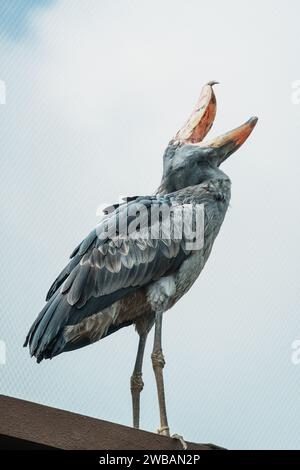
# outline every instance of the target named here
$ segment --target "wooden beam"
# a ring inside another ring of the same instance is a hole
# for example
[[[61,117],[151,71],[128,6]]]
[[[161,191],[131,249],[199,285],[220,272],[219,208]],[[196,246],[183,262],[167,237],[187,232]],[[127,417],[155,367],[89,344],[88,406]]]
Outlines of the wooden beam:
[[[177,440],[152,433],[105,421],[58,409],[6,396],[0,394],[0,449],[42,449],[89,450],[171,450],[182,449],[181,444]],[[198,444],[188,442],[188,449],[205,450],[215,449],[219,447],[209,444]]]

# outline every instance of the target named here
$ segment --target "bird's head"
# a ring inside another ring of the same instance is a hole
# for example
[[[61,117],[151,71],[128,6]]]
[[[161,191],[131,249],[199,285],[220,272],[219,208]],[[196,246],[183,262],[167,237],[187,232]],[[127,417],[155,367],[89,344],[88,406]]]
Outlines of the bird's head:
[[[202,183],[202,182],[226,176],[219,167],[224,161],[242,145],[251,133],[257,122],[257,117],[252,117],[245,123],[239,127],[230,131],[223,135],[209,141],[202,141],[212,126],[216,112],[216,98],[212,86],[218,82],[210,82],[203,87],[199,100],[189,119],[170,142],[164,153],[164,163],[163,176],[160,188],[158,190],[159,193],[169,193],[190,186]]]

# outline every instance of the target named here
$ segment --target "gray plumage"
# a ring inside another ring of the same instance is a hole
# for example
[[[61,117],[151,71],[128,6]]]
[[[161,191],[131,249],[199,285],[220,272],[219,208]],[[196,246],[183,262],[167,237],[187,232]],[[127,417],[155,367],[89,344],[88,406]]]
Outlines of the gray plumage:
[[[68,341],[63,336],[65,327],[79,323],[88,316],[100,312],[125,296],[129,295],[139,288],[154,283],[184,262],[186,258],[196,254],[184,251],[185,239],[177,240],[154,240],[149,237],[146,241],[132,238],[124,239],[124,234],[118,233],[122,239],[112,236],[122,216],[130,223],[134,221],[134,216],[128,216],[127,213],[137,213],[140,203],[150,210],[153,205],[170,204],[204,204],[205,212],[205,227],[204,246],[201,250],[198,275],[202,270],[225,215],[230,197],[230,183],[228,177],[218,168],[218,152],[214,149],[203,149],[190,145],[175,145],[171,142],[165,154],[164,174],[160,188],[155,196],[145,196],[132,198],[127,202],[117,205],[114,211],[104,216],[96,229],[92,231],[72,253],[70,262],[54,282],[47,295],[48,302],[31,328],[26,339],[25,345],[29,344],[31,354],[37,357],[38,361],[62,353]],[[176,292],[176,298],[180,298],[185,292]],[[171,189],[177,189],[169,194],[163,194]],[[136,316],[139,317],[144,312],[138,311]],[[110,327],[105,334],[110,334]]]
[[[229,202],[230,187],[228,178],[217,180],[213,183],[195,186],[163,196],[143,197],[120,206],[112,213],[104,218],[99,225],[77,248],[73,253],[71,261],[58,277],[47,294],[48,302],[29,332],[26,343],[29,342],[31,354],[36,356],[39,361],[62,352],[65,344],[62,340],[63,331],[65,326],[79,323],[87,316],[92,315],[104,309],[140,287],[149,285],[169,273],[176,267],[180,266],[192,254],[184,249],[186,239],[153,240],[149,237],[146,241],[137,239],[128,238],[127,240],[108,237],[101,239],[107,220],[115,219],[111,226],[117,225],[116,221],[121,211],[128,211],[128,206],[137,205],[141,202],[150,209],[153,204],[200,204],[204,203],[207,207],[205,219],[205,244],[202,259],[204,264],[223,219]],[[224,196],[223,200],[218,199],[220,190]],[[175,294],[180,298],[184,292]],[[60,348],[56,347],[59,340]],[[137,317],[143,313],[139,311]],[[108,328],[107,334],[111,333]]]

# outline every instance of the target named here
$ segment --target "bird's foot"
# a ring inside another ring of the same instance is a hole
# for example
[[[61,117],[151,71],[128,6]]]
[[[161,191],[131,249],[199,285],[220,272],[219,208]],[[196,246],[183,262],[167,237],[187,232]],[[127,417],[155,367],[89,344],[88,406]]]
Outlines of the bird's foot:
[[[176,434],[174,434],[170,437],[172,438],[177,440],[180,441],[181,444],[184,450],[188,449],[187,448],[187,444],[184,439],[183,436]],[[163,435],[169,437],[171,436],[170,435],[169,427],[162,427],[158,429],[157,432],[159,435]]]
[[[187,450],[187,444],[184,439],[183,436],[176,434],[174,434],[170,437],[180,441],[181,444],[184,450]]]
[[[159,435],[163,435],[169,437],[170,437],[169,427],[167,426],[163,427],[162,427],[157,430],[157,432]]]

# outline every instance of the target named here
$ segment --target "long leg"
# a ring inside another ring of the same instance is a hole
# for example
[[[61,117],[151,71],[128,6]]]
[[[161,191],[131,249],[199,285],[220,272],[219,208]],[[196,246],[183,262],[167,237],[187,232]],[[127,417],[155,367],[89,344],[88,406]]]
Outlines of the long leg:
[[[144,384],[142,378],[142,367],[145,347],[146,343],[147,335],[149,333],[145,333],[140,335],[138,349],[133,373],[131,377],[131,391],[132,399],[133,421],[133,426],[138,429],[140,420],[140,394],[143,388]]]
[[[158,433],[169,437],[169,427],[168,425],[166,408],[164,386],[163,373],[163,369],[165,362],[162,350],[162,313],[157,313],[155,321],[155,330],[153,351],[151,357],[156,381],[158,397],[160,416],[160,430],[159,428]]]

